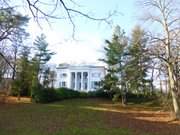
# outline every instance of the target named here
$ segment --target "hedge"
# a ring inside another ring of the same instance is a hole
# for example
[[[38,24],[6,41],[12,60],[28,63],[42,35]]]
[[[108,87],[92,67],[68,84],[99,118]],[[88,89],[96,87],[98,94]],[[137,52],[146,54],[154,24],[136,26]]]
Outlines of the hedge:
[[[108,93],[103,91],[104,90],[90,91],[91,92],[76,91],[71,89],[65,88],[51,89],[53,88],[42,88],[42,87],[37,90],[35,90],[33,97],[33,98],[36,103],[47,103],[55,101],[58,101],[66,99],[81,98],[90,98],[97,97],[106,98],[108,97]]]

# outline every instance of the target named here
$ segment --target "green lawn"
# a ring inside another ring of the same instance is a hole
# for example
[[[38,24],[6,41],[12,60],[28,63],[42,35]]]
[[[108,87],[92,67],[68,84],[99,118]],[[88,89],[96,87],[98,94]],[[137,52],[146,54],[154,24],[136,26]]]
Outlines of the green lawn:
[[[130,112],[125,113],[126,111],[121,112],[123,108],[119,105],[113,104],[109,101],[98,99],[76,99],[72,100],[67,100],[56,103],[46,104],[0,104],[0,135],[137,135],[135,134],[142,135],[150,134],[144,130],[141,131],[139,123],[146,124],[141,122],[146,122],[141,120],[138,121],[133,125],[135,115],[127,114]]]

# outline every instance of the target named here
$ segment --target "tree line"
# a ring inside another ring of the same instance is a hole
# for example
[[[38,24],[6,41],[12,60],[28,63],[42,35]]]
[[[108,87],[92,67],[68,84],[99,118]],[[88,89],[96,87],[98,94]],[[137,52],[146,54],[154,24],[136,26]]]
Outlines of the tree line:
[[[126,93],[129,91],[133,92],[137,94],[142,94],[147,95],[152,93],[154,88],[153,82],[154,81],[149,78],[148,79],[149,66],[151,63],[150,57],[146,54],[147,48],[147,41],[148,39],[145,34],[144,30],[143,30],[138,26],[137,26],[133,29],[130,41],[128,37],[126,36],[124,31],[118,26],[117,26],[113,34],[112,39],[111,41],[107,40],[106,41],[107,46],[104,47],[105,54],[105,58],[101,60],[107,64],[107,74],[102,82],[103,89],[108,90],[112,93],[115,93],[113,98],[118,98],[118,96],[122,95],[122,104],[126,104]]]
[[[158,29],[155,31],[151,31],[151,29],[144,29],[139,26],[135,26],[131,33],[130,37],[126,36],[124,31],[118,26],[116,28],[113,34],[112,41],[106,40],[106,47],[104,48],[105,54],[105,59],[100,59],[107,64],[107,74],[102,82],[102,85],[105,90],[115,93],[114,98],[122,96],[122,104],[126,104],[126,94],[129,90],[134,93],[152,94],[154,87],[153,82],[157,82],[154,78],[155,75],[165,80],[172,100],[172,105],[174,110],[175,116],[178,120],[180,117],[180,103],[179,99],[180,95],[180,34],[180,17],[178,13],[180,11],[176,5],[178,1],[168,0],[147,0],[145,1],[141,1],[141,3],[146,9],[144,13],[143,19],[147,22],[151,22],[152,28],[154,24]],[[162,83],[160,80],[160,87],[162,90]]]
[[[0,10],[0,41],[1,39],[0,46],[0,77],[1,87],[5,87],[5,88],[10,90],[9,93],[13,95],[17,95],[20,99],[20,95],[33,97],[33,91],[39,87],[41,82],[44,86],[44,87],[48,87],[53,81],[55,75],[54,71],[51,71],[49,67],[48,68],[46,64],[51,58],[54,53],[48,50],[48,44],[46,40],[46,36],[43,34],[37,36],[33,44],[28,44],[27,40],[29,36],[29,33],[27,33],[26,29],[29,19],[27,16],[24,16],[17,12],[12,8],[6,8]]]

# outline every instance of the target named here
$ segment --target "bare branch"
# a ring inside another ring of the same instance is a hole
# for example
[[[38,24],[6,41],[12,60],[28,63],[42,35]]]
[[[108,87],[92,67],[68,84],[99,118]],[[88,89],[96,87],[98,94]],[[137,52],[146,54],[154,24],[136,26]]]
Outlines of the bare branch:
[[[14,69],[10,62],[3,54],[3,53],[0,52],[0,56],[4,59],[9,66],[14,70]]]
[[[73,8],[69,8],[68,5],[65,4],[64,0],[55,0],[54,3],[46,3],[39,1],[41,0],[35,0],[37,1],[33,2],[30,0],[25,0],[27,3],[29,9],[32,15],[35,20],[39,25],[39,19],[45,19],[47,23],[48,21],[49,23],[49,19],[68,19],[70,22],[72,26],[73,32],[73,38],[75,33],[75,29],[74,16],[72,15],[79,15],[88,19],[95,21],[104,22],[110,26],[111,25],[111,21],[110,18],[118,12],[114,11],[110,13],[106,17],[100,18],[98,18],[91,16],[87,13],[82,12]],[[53,5],[53,9],[52,9],[49,14],[47,11],[43,11],[43,10],[44,9],[40,8],[39,3],[41,6],[45,5],[48,6],[52,8]],[[59,10],[58,6],[62,7],[61,11],[63,11],[64,10],[66,14],[65,16],[60,16],[60,12],[59,15],[55,15],[54,13],[57,13],[58,9]],[[71,0],[68,1],[72,2],[75,5],[79,7],[79,6],[75,1]]]

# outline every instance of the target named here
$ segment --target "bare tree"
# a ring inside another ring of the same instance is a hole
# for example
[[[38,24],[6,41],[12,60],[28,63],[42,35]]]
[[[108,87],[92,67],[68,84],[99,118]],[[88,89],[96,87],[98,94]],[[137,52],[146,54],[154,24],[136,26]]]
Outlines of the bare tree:
[[[8,65],[4,59],[0,56],[0,84],[2,80],[3,79],[6,72],[8,68]],[[2,44],[0,47],[1,54],[2,52],[4,55],[5,50],[6,50],[4,46]]]
[[[75,26],[76,26],[75,22],[75,18],[78,16],[89,19],[90,20],[99,22],[103,22],[109,25],[111,25],[112,21],[112,19],[111,21],[113,15],[117,14],[117,10],[111,11],[108,13],[109,14],[103,17],[97,17],[94,15],[90,15],[90,14],[83,11],[81,11],[81,7],[79,3],[74,0],[46,0],[48,1],[40,0],[21,0],[23,4],[24,7],[29,10],[35,21],[41,26],[40,24],[40,20],[46,20],[50,25],[49,20],[51,19],[64,20],[70,22],[70,23],[72,26],[72,35],[74,39],[75,30]],[[2,0],[0,1],[4,6],[8,7],[12,7],[15,2],[15,0],[11,0],[5,1],[6,0]]]
[[[19,53],[23,51],[24,50],[23,46],[24,48],[24,42],[23,42],[29,35],[25,30],[24,28],[18,27],[20,28],[16,28],[16,29],[13,35],[12,34],[10,41],[11,39],[11,46],[10,44],[11,50],[11,54],[12,58],[11,63],[13,68],[12,79],[13,80],[15,79],[17,63],[17,61]],[[24,22],[25,25],[28,21],[27,19],[26,22]]]
[[[23,31],[22,25],[23,27],[24,25],[28,20],[29,19],[25,16],[21,16],[23,15],[16,13],[18,12],[15,12],[14,8],[8,7],[6,8],[0,8],[0,17],[1,15],[0,20],[0,42],[2,42],[6,40],[13,41],[14,41],[13,37],[18,34],[16,33],[19,31]],[[0,55],[11,68],[14,69],[12,64],[11,63],[1,51],[0,50]]]
[[[179,61],[179,55],[177,55],[174,48],[179,48],[180,44],[179,43],[180,23],[180,16],[179,12],[180,10],[178,9],[180,5],[179,4],[177,0],[144,0],[146,1],[142,1],[144,5],[142,5],[146,8],[144,20],[152,22],[158,27],[157,34],[158,32],[157,36],[151,36],[151,44],[153,44],[157,46],[156,50],[153,51],[155,52],[150,52],[151,54],[160,59],[165,63],[167,67],[168,77],[170,85],[170,90],[172,97],[174,111],[176,119],[180,119],[180,107],[178,101],[178,94],[179,88],[174,84],[176,84],[178,80],[174,71],[175,67],[177,61]]]

